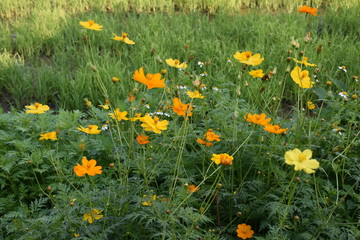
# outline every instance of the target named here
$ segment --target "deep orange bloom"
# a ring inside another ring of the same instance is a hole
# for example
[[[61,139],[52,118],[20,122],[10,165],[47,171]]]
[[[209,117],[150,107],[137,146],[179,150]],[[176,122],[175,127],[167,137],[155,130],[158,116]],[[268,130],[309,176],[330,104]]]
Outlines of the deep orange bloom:
[[[162,76],[160,73],[153,74],[147,73],[145,77],[143,67],[139,68],[141,69],[135,71],[133,75],[133,80],[137,81],[147,86],[147,89],[159,88],[163,88],[166,87],[165,82],[164,84],[165,79],[161,79],[161,75]]]
[[[208,147],[213,145],[213,143],[209,142],[207,142],[199,138],[197,138],[196,141],[200,144],[208,146]]]
[[[268,132],[276,134],[286,134],[286,132],[288,129],[289,128],[283,129],[279,126],[281,125],[275,125],[269,124],[265,126],[264,129],[265,130]]]
[[[266,117],[267,116],[263,113],[262,112],[259,116],[259,114],[255,114],[253,115],[249,113],[248,114],[247,116],[244,116],[244,119],[249,122],[257,124],[264,126],[266,126],[267,125],[270,120],[271,122],[271,118],[265,119]]]
[[[97,174],[101,174],[102,172],[102,167],[100,166],[95,166],[97,162],[93,159],[89,160],[88,161],[86,157],[83,157],[82,160],[82,165],[78,164],[74,168],[74,172],[75,172],[77,176],[83,176],[86,174],[93,176]]]
[[[212,141],[218,141],[219,143],[220,139],[220,135],[216,135],[213,131],[212,129],[209,129],[207,133],[204,134],[204,136],[206,140],[211,142]]]
[[[233,157],[227,154],[228,153],[224,153],[222,154],[213,154],[211,160],[215,162],[218,166],[218,164],[227,165],[232,165]]]
[[[178,98],[174,98],[173,101],[174,101],[174,105],[172,107],[173,111],[179,115],[180,116],[192,116],[192,112],[193,108],[190,104],[186,104],[182,103],[180,99]]]
[[[312,8],[308,6],[304,5],[300,7],[299,6],[298,12],[301,12],[308,13],[314,16],[317,16],[317,10],[316,8]]]
[[[150,143],[150,141],[148,139],[149,137],[143,134],[144,135],[138,135],[136,138],[137,142],[142,145],[144,145]]]
[[[254,232],[255,231],[251,230],[251,226],[249,225],[243,224],[239,224],[237,230],[236,229],[237,235],[238,237],[244,239],[251,238],[253,236]]]
[[[187,191],[190,191],[188,192],[193,193],[201,189],[199,188],[201,187],[196,187],[196,185],[190,185],[187,187]]]

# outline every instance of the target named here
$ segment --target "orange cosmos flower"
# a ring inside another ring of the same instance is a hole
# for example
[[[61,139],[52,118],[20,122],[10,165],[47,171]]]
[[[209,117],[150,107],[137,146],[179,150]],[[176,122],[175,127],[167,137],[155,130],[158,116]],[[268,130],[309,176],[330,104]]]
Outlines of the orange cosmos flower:
[[[210,129],[207,131],[208,132],[204,134],[204,136],[207,141],[218,141],[219,143],[220,139],[220,135],[216,135],[213,131],[214,130]]]
[[[178,68],[179,69],[183,69],[187,68],[187,64],[185,62],[183,63],[179,63],[181,62],[177,59],[175,59],[169,58],[171,59],[167,59],[165,60],[168,65],[172,67]]]
[[[147,73],[145,77],[144,72],[142,66],[140,69],[135,71],[133,75],[133,80],[137,81],[147,86],[147,89],[160,88],[162,88],[166,87],[165,82],[164,84],[165,79],[161,79],[161,74],[159,73],[153,74]]]
[[[207,142],[199,138],[197,138],[196,141],[200,144],[204,145],[208,147],[213,145],[213,143],[209,142]]]
[[[266,117],[267,116],[263,113],[259,114],[261,115],[255,114],[253,115],[249,113],[248,114],[247,116],[244,116],[244,119],[249,122],[257,124],[264,126],[268,124],[269,121],[271,121],[271,118],[265,119]]]
[[[236,52],[233,57],[238,60],[238,61],[247,65],[250,65],[255,66],[261,64],[261,62],[265,59],[260,57],[262,56],[259,54],[252,55],[252,52],[250,51],[246,51],[246,52],[239,53],[241,52]]]
[[[114,37],[112,39],[117,41],[121,41],[127,44],[134,45],[135,43],[135,42],[131,40],[126,36],[129,34],[125,33],[122,33],[121,37],[116,35],[116,34],[113,33]]]
[[[43,105],[37,102],[36,102],[32,105],[26,106],[24,107],[28,109],[27,111],[26,109],[26,114],[42,114],[51,109],[49,107],[48,105]]]
[[[84,26],[82,27],[84,28],[92,30],[101,31],[102,29],[100,28],[104,27],[96,23],[92,20],[90,20],[86,22],[80,22],[80,25]]]
[[[100,130],[99,130],[97,125],[89,125],[87,126],[89,127],[85,128],[81,126],[77,129],[88,134],[98,134],[102,131]]]
[[[249,225],[243,224],[239,224],[237,230],[236,229],[237,235],[238,237],[244,239],[251,238],[253,236],[254,232],[255,231],[251,230],[251,226]]]
[[[314,16],[317,16],[317,10],[316,8],[312,8],[308,6],[304,5],[300,7],[299,6],[298,12],[308,13]]]
[[[232,165],[233,157],[227,154],[228,153],[224,153],[222,154],[213,154],[211,160],[215,162],[218,166],[218,164],[227,165]]]
[[[258,78],[262,78],[264,75],[263,70],[261,69],[257,70],[254,70],[249,72],[250,75],[254,77],[252,78],[260,77]]]
[[[44,133],[40,133],[40,137],[39,140],[60,140],[57,137],[57,132],[55,131],[42,134]]]
[[[166,130],[168,125],[168,121],[167,120],[159,121],[159,118],[155,116],[153,120],[149,115],[146,115],[139,120],[143,122],[144,123],[140,125],[143,127],[144,127],[145,131],[152,131],[156,133],[161,133],[162,130]]]
[[[144,145],[150,143],[150,141],[148,141],[148,139],[149,137],[143,134],[144,135],[138,135],[136,138],[137,142],[142,145]]]
[[[127,111],[120,112],[120,109],[119,108],[115,108],[117,109],[113,112],[115,113],[109,113],[109,116],[117,121],[126,120],[130,120],[125,116],[127,115]]]
[[[192,116],[192,112],[193,108],[190,104],[186,104],[182,103],[180,99],[178,98],[174,98],[173,100],[174,102],[172,107],[171,105],[171,107],[175,113],[176,113],[180,116]]]
[[[86,174],[93,176],[97,174],[101,174],[102,172],[102,167],[100,166],[94,166],[97,164],[96,160],[93,159],[89,160],[88,161],[86,157],[82,157],[82,165],[81,165],[77,163],[77,166],[74,167],[74,171],[77,176],[83,176]]]
[[[290,74],[294,82],[300,86],[302,88],[311,88],[315,82],[311,81],[310,82],[309,71],[305,70],[303,72],[299,66],[296,66],[291,72]]]
[[[288,129],[289,128],[283,129],[279,126],[281,125],[275,125],[269,124],[265,126],[264,129],[265,130],[268,132],[276,134],[286,134],[286,132]]]
[[[196,185],[190,185],[187,187],[187,191],[190,191],[188,192],[193,193],[201,189],[199,188],[201,187],[196,187]]]

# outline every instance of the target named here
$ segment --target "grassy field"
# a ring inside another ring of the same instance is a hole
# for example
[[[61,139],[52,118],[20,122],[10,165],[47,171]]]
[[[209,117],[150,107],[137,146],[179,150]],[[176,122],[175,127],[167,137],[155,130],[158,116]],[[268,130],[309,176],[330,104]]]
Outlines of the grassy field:
[[[305,1],[307,5],[318,8],[317,16],[297,11],[304,1],[214,1],[179,0],[175,1],[91,1],[35,1],[5,0],[0,3],[0,107],[0,178],[2,191],[0,195],[0,238],[7,239],[237,239],[356,239],[360,235],[359,100],[360,33],[357,1]],[[101,31],[86,29],[79,24],[91,20],[103,26]],[[126,32],[135,45],[111,39]],[[188,65],[176,68],[168,62],[170,57]],[[50,107],[34,114],[29,109],[39,107],[38,102]],[[245,57],[247,51],[252,51],[250,60],[239,60],[239,56]],[[153,76],[140,76],[137,71],[141,68]],[[254,78],[249,72],[261,69],[263,73]],[[197,91],[205,98],[197,98],[188,93]],[[251,114],[264,114],[256,119]],[[264,60],[256,60],[257,53]]]

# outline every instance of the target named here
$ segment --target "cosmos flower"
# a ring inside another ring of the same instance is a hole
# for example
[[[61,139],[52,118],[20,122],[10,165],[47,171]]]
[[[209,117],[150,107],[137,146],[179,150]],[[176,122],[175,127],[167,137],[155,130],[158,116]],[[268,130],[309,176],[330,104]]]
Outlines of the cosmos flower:
[[[311,110],[316,108],[316,106],[312,103],[314,102],[308,101],[307,102],[307,108]]]
[[[196,91],[193,92],[189,91],[186,92],[187,94],[190,98],[205,98],[205,96],[203,96],[200,92],[196,90]]]
[[[248,113],[248,115],[243,117],[245,118],[244,119],[249,122],[257,124],[264,126],[270,123],[268,122],[271,121],[271,118],[266,119],[266,114],[262,113],[260,115],[258,114],[254,114]]]
[[[100,28],[104,27],[96,23],[92,20],[90,20],[86,22],[80,22],[80,25],[84,27],[83,28],[89,29],[91,30],[102,31],[102,29]]]
[[[316,8],[312,8],[308,6],[304,5],[298,8],[298,12],[308,13],[314,16],[317,16],[317,10]]]
[[[57,137],[57,133],[55,130],[54,132],[42,133],[40,133],[40,137],[39,140],[60,140]]]
[[[37,102],[36,102],[32,105],[26,106],[24,107],[28,109],[29,110],[26,110],[25,114],[42,114],[51,109],[49,107],[48,105],[43,105]]]
[[[153,74],[147,73],[145,77],[144,72],[142,66],[140,69],[135,71],[133,75],[133,80],[137,81],[147,86],[147,89],[159,88],[163,88],[166,87],[165,82],[164,84],[165,79],[161,79],[161,76],[163,76],[159,73]]]
[[[249,72],[250,75],[254,77],[252,78],[260,77],[258,78],[262,78],[264,75],[263,70],[261,69],[257,70],[254,70]]]
[[[117,36],[117,35],[113,33],[114,37],[112,39],[114,40],[123,42],[130,45],[134,45],[135,43],[135,42],[131,40],[126,36],[129,34],[125,33],[124,34],[123,32],[121,36]]]
[[[252,52],[250,51],[246,51],[246,52],[239,53],[241,52],[236,52],[233,57],[238,60],[238,61],[247,65],[255,66],[261,64],[264,59],[263,57],[262,59],[260,54],[258,54],[252,55]]]
[[[199,188],[201,187],[196,187],[196,185],[190,185],[187,187],[187,191],[190,191],[188,192],[193,193],[201,189]]]
[[[159,118],[155,116],[153,120],[149,115],[146,115],[139,120],[143,122],[144,123],[140,125],[143,127],[144,127],[145,131],[152,131],[156,133],[161,133],[161,131],[166,130],[168,125],[168,121],[167,120],[159,121]]]
[[[265,130],[270,133],[279,134],[286,134],[286,132],[288,129],[289,128],[283,129],[279,126],[281,125],[277,125],[267,124],[266,126],[265,124],[264,130]]]
[[[233,157],[227,154],[228,153],[225,153],[221,154],[212,154],[213,157],[210,159],[213,161],[218,165],[218,164],[227,165],[232,165]]]
[[[89,125],[87,126],[89,127],[85,128],[81,126],[77,129],[88,134],[98,134],[102,131],[100,130],[99,130],[97,125]]]
[[[299,66],[295,66],[295,67],[291,72],[290,74],[294,82],[300,86],[302,88],[310,88],[313,86],[314,82],[312,81],[310,81],[309,72],[306,70],[302,71],[300,67]]]
[[[303,61],[300,61],[294,58],[293,59],[296,63],[301,64],[307,66],[316,66],[316,64],[312,64],[308,62],[307,63],[308,57],[306,57],[304,56],[302,60]]]
[[[97,174],[101,174],[102,172],[102,166],[96,166],[97,162],[93,159],[89,160],[84,156],[83,158],[82,156],[82,165],[81,165],[77,163],[77,166],[74,167],[74,171],[76,175],[81,177],[87,174],[91,176],[93,176]]]
[[[148,140],[149,137],[143,134],[144,135],[139,135],[136,137],[136,141],[141,145],[145,145],[151,142]]]
[[[294,165],[294,169],[295,171],[299,171],[303,170],[307,173],[310,174],[315,172],[314,170],[320,167],[320,166],[319,162],[315,159],[311,159],[312,155],[312,151],[308,149],[304,150],[303,152],[296,148],[294,149],[286,152],[284,156],[286,164],[290,165]]]
[[[98,209],[94,209],[90,211],[89,212],[84,214],[83,217],[83,221],[87,221],[91,224],[96,220],[100,219],[104,217],[101,213],[103,211],[96,210]],[[79,233],[78,236],[80,235]]]
[[[187,68],[187,64],[185,62],[181,63],[180,62],[178,59],[174,59],[170,58],[165,60],[168,65],[172,67],[178,68],[179,69],[183,69]]]
[[[114,112],[115,113],[109,113],[109,116],[113,119],[115,119],[117,121],[126,120],[130,120],[125,116],[127,115],[127,111],[120,112],[120,109],[118,108],[116,108]]]
[[[180,99],[178,98],[174,98],[173,101],[173,106],[171,106],[171,107],[175,113],[180,116],[192,116],[192,113],[193,107],[189,104],[182,103]]]
[[[254,232],[255,231],[251,230],[251,226],[249,225],[243,224],[239,224],[237,227],[237,231],[236,229],[237,235],[238,237],[243,239],[247,239],[252,237],[254,233]]]

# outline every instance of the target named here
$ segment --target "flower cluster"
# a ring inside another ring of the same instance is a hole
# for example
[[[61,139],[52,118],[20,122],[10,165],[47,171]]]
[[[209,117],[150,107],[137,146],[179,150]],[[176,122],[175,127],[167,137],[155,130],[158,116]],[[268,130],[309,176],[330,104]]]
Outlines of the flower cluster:
[[[220,142],[220,135],[215,134],[212,129],[210,129],[204,134],[204,138],[203,139],[199,138],[196,139],[196,141],[200,144],[202,144],[209,147],[210,146],[212,146],[214,141]]]

